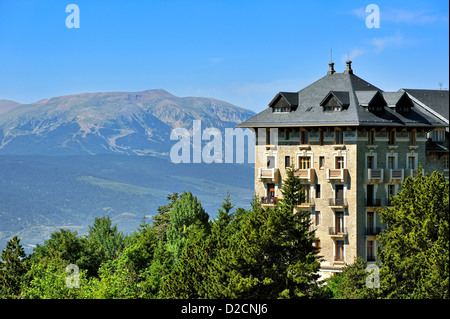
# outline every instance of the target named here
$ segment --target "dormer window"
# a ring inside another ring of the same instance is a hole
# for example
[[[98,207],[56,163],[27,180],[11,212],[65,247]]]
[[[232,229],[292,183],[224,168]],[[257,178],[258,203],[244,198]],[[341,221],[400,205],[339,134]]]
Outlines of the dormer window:
[[[369,112],[376,113],[378,113],[383,112],[384,108],[387,104],[387,103],[380,92],[380,91],[375,90],[372,90],[368,91],[356,91],[356,95],[358,100],[359,105],[366,108]]]
[[[383,106],[379,105],[370,105],[368,108],[369,112],[373,112],[371,113],[377,112],[381,112],[383,110]]]
[[[269,104],[269,108],[270,106],[272,108],[272,112],[277,113],[287,113],[293,111],[298,105],[298,94],[295,92],[279,92]]]
[[[322,106],[324,112],[338,112],[342,111],[348,107],[349,105],[349,93],[344,91],[330,91],[320,103],[320,106]]]
[[[383,92],[384,97],[386,100],[388,104],[388,106],[398,113],[403,114],[409,113],[414,105],[410,98],[408,96],[406,92],[402,92],[401,91],[397,92]]]

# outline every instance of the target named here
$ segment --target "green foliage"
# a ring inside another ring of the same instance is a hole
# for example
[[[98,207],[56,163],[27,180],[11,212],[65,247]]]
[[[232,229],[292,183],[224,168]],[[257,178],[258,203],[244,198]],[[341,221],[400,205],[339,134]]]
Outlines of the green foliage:
[[[61,258],[71,263],[76,264],[83,255],[85,246],[85,238],[81,238],[78,236],[76,231],[72,232],[69,230],[64,229],[60,229],[60,230],[51,234],[49,239],[45,241],[43,245],[37,245],[32,256],[33,259],[40,259],[58,254]]]
[[[1,254],[1,259],[3,262],[0,261],[0,298],[14,298],[20,293],[22,282],[26,273],[27,269],[24,259],[26,257],[19,238],[16,236],[9,240],[5,249]]]
[[[95,219],[93,226],[89,226],[89,232],[85,244],[86,253],[79,259],[80,267],[87,268],[89,277],[98,275],[98,270],[102,263],[113,260],[119,257],[125,245],[124,235],[117,230],[117,225],[112,226],[112,224],[109,216]]]
[[[166,233],[167,235],[167,250],[171,252],[175,261],[177,261],[191,229],[197,221],[206,226],[208,223],[209,215],[205,212],[197,198],[190,192],[184,192],[179,199],[175,201],[172,208],[169,213],[170,215],[169,219],[170,223]]]
[[[387,207],[380,211],[382,221],[388,223],[389,228],[378,237],[381,248],[377,252],[383,266],[380,271],[381,283],[383,294],[386,298],[449,298],[449,182],[442,174],[435,172],[430,175],[417,174],[414,178],[409,178],[403,183],[401,192],[393,199],[393,208]]]
[[[376,288],[371,288],[366,285],[366,281],[370,272],[367,271],[367,262],[363,261],[361,257],[358,257],[354,263],[346,265],[341,272],[335,274],[327,280],[326,290],[329,290],[334,299],[370,299],[377,298],[379,290]]]
[[[367,264],[359,259],[354,264],[346,266],[341,273],[328,280],[334,298],[392,298],[423,299],[427,298],[438,299],[449,299],[449,182],[441,173],[435,172],[423,175],[419,172],[414,178],[408,177],[402,185],[402,189],[393,199],[393,206],[384,208],[379,212],[382,222],[387,223],[388,227],[378,237],[379,243],[377,253],[379,260],[379,288],[369,288],[364,284],[368,274],[365,269]]]
[[[3,261],[0,265],[0,298],[87,298],[91,299],[140,298],[340,298],[448,298],[448,242],[449,238],[448,219],[448,182],[441,174],[421,175],[406,180],[402,190],[394,200],[394,207],[381,210],[380,216],[389,226],[379,237],[380,288],[367,287],[367,263],[359,258],[323,283],[318,283],[319,257],[314,246],[315,236],[311,230],[309,212],[298,210],[297,205],[303,201],[301,183],[294,175],[293,169],[289,169],[281,190],[284,198],[271,208],[263,208],[255,196],[250,209],[234,208],[228,192],[215,219],[211,221],[198,200],[189,192],[169,194],[168,203],[159,207],[152,224],[143,221],[137,231],[126,237],[113,226],[109,217],[95,219],[86,237],[79,237],[77,233],[62,229],[53,233],[42,246],[37,246],[32,254],[26,257],[18,237],[12,238],[1,255]],[[67,286],[68,273],[65,268],[70,264],[79,266],[79,288]]]

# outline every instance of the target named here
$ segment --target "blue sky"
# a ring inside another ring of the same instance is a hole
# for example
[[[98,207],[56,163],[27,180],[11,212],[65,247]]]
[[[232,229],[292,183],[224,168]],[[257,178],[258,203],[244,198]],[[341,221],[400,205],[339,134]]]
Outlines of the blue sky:
[[[87,92],[114,91],[137,91],[162,88],[178,96],[193,96],[214,97],[257,112],[263,110],[278,91],[298,91],[326,74],[332,48],[336,72],[343,72],[348,54],[355,74],[384,90],[391,91],[401,88],[416,88],[437,89],[441,81],[444,88],[449,88],[449,9],[447,1],[323,1],[177,0],[146,1],[134,0],[51,0],[0,0],[0,99],[9,99],[24,103],[29,103],[48,97]],[[80,28],[67,29],[65,7],[71,3],[78,5],[80,12]],[[366,6],[372,3],[378,5],[380,12],[380,28],[366,27]]]

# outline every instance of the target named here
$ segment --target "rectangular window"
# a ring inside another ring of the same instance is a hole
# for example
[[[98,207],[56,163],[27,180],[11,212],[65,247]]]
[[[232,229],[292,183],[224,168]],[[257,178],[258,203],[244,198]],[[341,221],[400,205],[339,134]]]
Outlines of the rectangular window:
[[[388,145],[394,145],[395,143],[396,132],[395,129],[392,129],[389,133]]]
[[[370,145],[374,145],[375,143],[375,130],[370,130],[368,133],[368,144]]]
[[[324,156],[320,156],[319,159],[319,167],[320,169],[324,169],[325,167],[325,158]]]
[[[309,184],[305,184],[302,189],[304,198],[303,201],[303,203],[310,203],[311,194],[310,191],[310,186]]]
[[[344,144],[343,141],[343,130],[339,129],[335,129],[335,143],[336,145],[340,145]]]
[[[445,140],[445,130],[440,129],[436,129],[432,131],[432,140],[436,142],[444,142]]]
[[[268,184],[267,185],[267,196],[269,199],[269,203],[273,203],[275,201],[273,200],[275,196],[275,184],[271,183],[270,183]]]
[[[291,165],[290,162],[291,157],[289,156],[285,156],[285,168],[291,167],[289,166]]]
[[[321,186],[320,184],[316,184],[316,196],[314,197],[318,198],[321,198]]]
[[[316,211],[315,214],[315,225],[318,226],[320,225],[321,221],[321,215],[320,211]]]
[[[449,169],[449,157],[448,155],[444,155],[442,158],[443,164],[444,169]]]
[[[368,184],[367,187],[367,196],[366,194],[367,206],[369,207],[373,206],[374,202],[374,185],[372,184]]]
[[[374,246],[374,242],[372,241],[367,241],[367,260],[368,262],[373,261],[375,261]]]
[[[389,186],[388,184],[388,191],[387,206],[392,206],[392,197],[395,196],[395,185],[390,184]]]
[[[368,212],[367,215],[367,222],[368,234],[372,234],[375,232],[373,231],[374,225],[374,212]]]
[[[411,169],[416,169],[415,162],[415,156],[408,156],[408,168]]]
[[[275,156],[267,156],[267,168],[275,168]]]
[[[367,167],[368,169],[372,169],[376,168],[374,166],[374,156],[367,156]]]
[[[335,232],[336,234],[344,232],[344,213],[342,212],[336,212],[335,215]]]
[[[308,133],[307,131],[303,130],[301,130],[300,135],[300,143],[304,145],[307,144],[309,144]]]
[[[317,254],[318,253],[320,252],[321,244],[320,239],[316,239],[314,245],[316,249]]]
[[[388,156],[387,167],[387,169],[395,169],[395,157],[393,156]]]
[[[299,159],[299,169],[310,169],[311,167],[311,157],[307,156],[300,156]]]
[[[342,241],[338,240],[337,242],[336,240],[336,248],[335,257],[335,261],[343,261],[344,259],[344,241]]]
[[[416,145],[416,132],[417,131],[413,130],[409,132],[409,145]]]
[[[335,159],[335,169],[343,169],[344,167],[344,157],[342,156],[336,156]]]
[[[319,132],[319,145],[323,146],[324,144],[324,133],[322,129],[320,129]]]

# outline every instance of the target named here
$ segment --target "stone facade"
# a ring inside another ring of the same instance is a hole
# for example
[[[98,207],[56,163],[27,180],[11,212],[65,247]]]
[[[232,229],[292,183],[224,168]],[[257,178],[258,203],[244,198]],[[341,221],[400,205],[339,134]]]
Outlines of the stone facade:
[[[274,145],[263,143],[256,144],[255,179],[255,192],[262,201],[264,206],[272,206],[281,195],[281,184],[286,175],[287,165],[293,165],[306,188],[306,193],[309,199],[297,209],[311,211],[311,223],[320,242],[321,272],[324,279],[339,270],[347,263],[352,263],[358,255],[368,262],[376,262],[376,236],[386,226],[381,223],[378,212],[381,207],[389,205],[389,194],[396,195],[401,187],[401,183],[421,165],[425,171],[430,172],[441,167],[429,163],[429,158],[433,155],[426,152],[427,132],[424,128],[397,128],[393,134],[390,127],[311,127],[295,128],[288,128],[289,133],[285,134],[286,128],[278,129],[278,142]],[[336,144],[335,129],[342,130],[342,143]],[[301,144],[302,131],[307,133],[307,143]],[[289,134],[289,140],[284,137]]]

